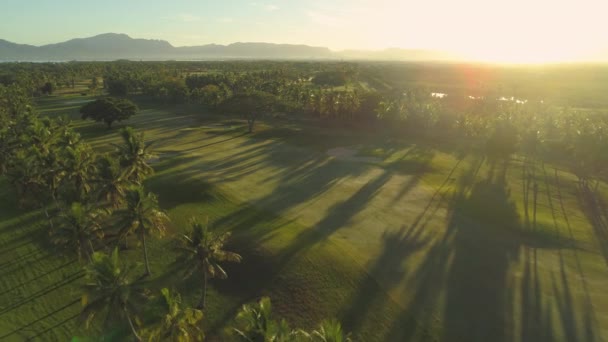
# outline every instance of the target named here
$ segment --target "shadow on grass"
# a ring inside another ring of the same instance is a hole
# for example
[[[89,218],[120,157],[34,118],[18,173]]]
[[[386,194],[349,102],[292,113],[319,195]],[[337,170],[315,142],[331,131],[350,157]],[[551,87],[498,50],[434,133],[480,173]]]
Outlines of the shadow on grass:
[[[592,226],[601,252],[608,267],[608,207],[600,194],[587,188],[580,188],[578,195],[580,206],[585,215]]]
[[[21,326],[20,327],[1,336],[0,335],[0,339],[4,339],[21,332],[22,333],[38,323],[45,321],[63,311],[76,304],[80,302],[80,299],[76,299],[61,307],[33,321]],[[63,321],[32,336],[27,339],[29,341],[41,336],[54,329],[64,324],[77,317],[79,315],[74,315]]]
[[[10,304],[8,307],[5,307],[0,310],[0,316],[4,315],[22,306],[32,302],[39,298],[59,289],[71,283],[84,277],[84,271],[77,271],[65,277],[61,280],[57,282],[46,286],[33,293],[29,293],[27,298]]]
[[[549,341],[561,336],[569,340],[595,340],[595,327],[593,317],[593,308],[587,299],[582,310],[573,302],[570,281],[562,261],[560,275],[552,278],[556,298],[553,305],[539,302],[543,291],[536,268],[536,252],[540,248],[557,250],[569,246],[540,234],[521,235],[524,230],[506,182],[507,163],[501,165],[494,163],[488,165],[487,177],[479,180],[480,163],[474,164],[461,178],[458,191],[449,199],[450,211],[444,236],[432,240],[425,234],[423,217],[436,199],[435,195],[412,226],[386,236],[382,252],[372,267],[372,274],[385,275],[386,281],[376,285],[374,278],[362,283],[343,318],[346,329],[358,333],[370,307],[381,298],[372,295],[378,287],[388,291],[409,274],[407,290],[411,301],[381,339],[393,341],[434,339],[432,331],[443,340],[465,341],[505,341],[517,338],[526,341]],[[514,303],[515,290],[511,285],[511,267],[519,260],[522,248],[525,266],[520,290],[522,302]],[[422,261],[414,270],[406,267],[408,258],[422,248],[429,250]],[[550,308],[556,308],[560,315],[557,327]],[[575,323],[580,320],[586,323],[582,328]],[[517,306],[521,314],[514,311]]]

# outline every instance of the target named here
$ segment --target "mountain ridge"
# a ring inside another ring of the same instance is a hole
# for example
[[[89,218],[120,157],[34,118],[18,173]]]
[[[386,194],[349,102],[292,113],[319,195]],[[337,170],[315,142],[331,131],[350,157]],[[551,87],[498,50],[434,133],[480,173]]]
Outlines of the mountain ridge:
[[[133,38],[123,33],[104,33],[95,36],[82,38],[75,38],[62,42],[42,45],[38,46],[14,43],[4,39],[0,39],[0,61],[38,61],[99,60],[133,59],[138,60],[196,60],[232,58],[239,59],[366,59],[389,60],[457,60],[457,56],[442,51],[391,48],[377,51],[355,50],[333,51],[326,47],[314,46],[302,44],[282,44],[259,42],[237,42],[225,45],[219,44],[211,44],[175,47],[166,40]]]

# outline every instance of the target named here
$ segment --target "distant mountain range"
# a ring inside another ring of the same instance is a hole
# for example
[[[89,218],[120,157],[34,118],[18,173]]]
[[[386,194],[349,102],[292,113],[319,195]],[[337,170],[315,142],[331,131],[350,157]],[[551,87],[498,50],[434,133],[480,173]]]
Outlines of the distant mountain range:
[[[127,59],[136,60],[206,60],[229,59],[361,59],[379,60],[436,61],[458,60],[458,56],[439,51],[419,50],[389,49],[377,51],[350,50],[335,52],[325,47],[318,47],[303,45],[260,43],[235,43],[227,45],[212,44],[199,46],[175,47],[165,40],[134,39],[125,34],[107,33],[87,38],[78,38],[59,43],[40,46],[18,44],[0,39],[0,61],[65,61],[78,60],[82,61]]]

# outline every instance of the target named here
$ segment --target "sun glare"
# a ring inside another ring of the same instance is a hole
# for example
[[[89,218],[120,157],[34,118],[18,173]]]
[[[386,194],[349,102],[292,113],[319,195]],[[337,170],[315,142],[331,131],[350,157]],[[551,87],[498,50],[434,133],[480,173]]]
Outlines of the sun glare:
[[[596,0],[569,1],[565,0],[514,0],[506,3],[494,0],[467,0],[457,1],[438,0],[430,4],[426,2],[415,3],[393,0],[380,0],[383,9],[368,8],[352,17],[350,31],[359,33],[351,36],[352,45],[360,44],[379,49],[384,47],[421,48],[452,52],[464,58],[479,61],[507,63],[548,63],[590,60],[598,56],[601,51],[600,47],[608,45],[602,16],[606,5]],[[358,32],[357,24],[364,21],[372,23]]]

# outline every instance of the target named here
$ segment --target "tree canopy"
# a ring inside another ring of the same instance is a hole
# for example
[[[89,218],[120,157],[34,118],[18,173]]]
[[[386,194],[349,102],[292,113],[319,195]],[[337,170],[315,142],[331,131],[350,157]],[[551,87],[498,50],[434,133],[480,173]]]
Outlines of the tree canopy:
[[[249,133],[253,132],[255,122],[259,116],[272,111],[277,107],[278,98],[272,94],[260,91],[250,91],[252,92],[247,92],[235,94],[228,102],[227,107],[232,111],[243,114],[247,120]]]
[[[129,119],[132,116],[138,111],[138,107],[132,102],[128,100],[119,98],[107,97],[88,103],[81,108],[80,111],[82,119],[91,119],[98,122],[104,122],[109,129],[114,122],[118,122]]]

